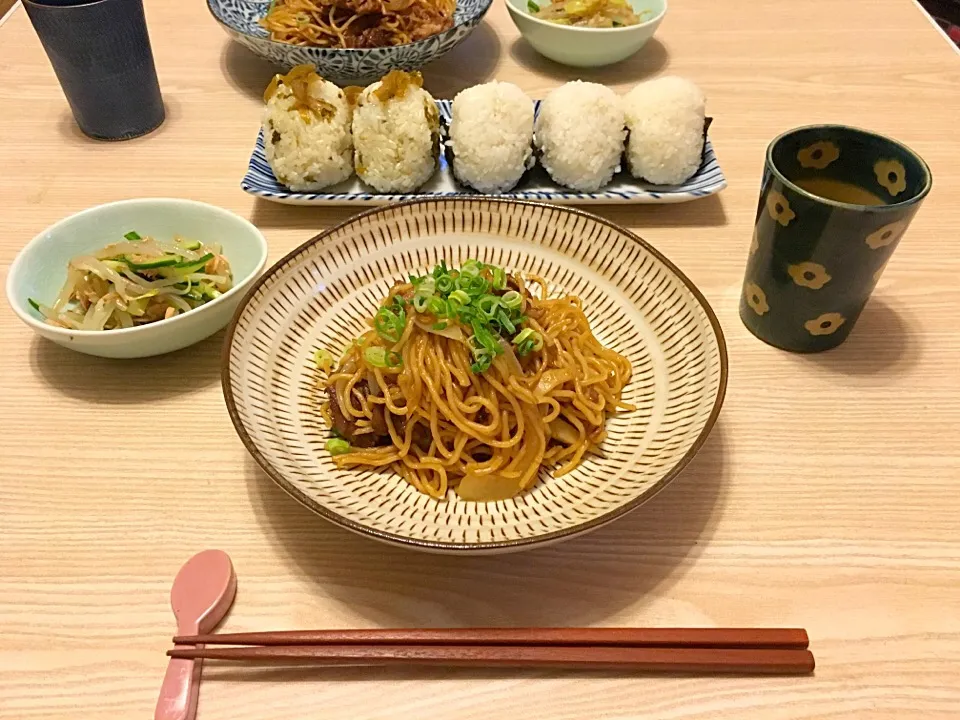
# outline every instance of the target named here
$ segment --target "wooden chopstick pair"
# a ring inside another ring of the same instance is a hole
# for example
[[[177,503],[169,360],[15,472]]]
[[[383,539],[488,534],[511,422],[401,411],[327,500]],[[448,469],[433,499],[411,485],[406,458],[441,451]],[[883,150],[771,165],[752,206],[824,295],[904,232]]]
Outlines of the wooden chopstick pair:
[[[770,674],[809,674],[816,667],[805,629],[726,629],[722,628],[656,629],[606,628],[493,628],[481,629],[343,630],[288,631],[182,636],[173,638],[177,645],[237,645],[246,647],[177,647],[167,653],[171,657],[280,664],[357,665],[426,665],[456,667],[503,667],[581,670],[621,670],[635,672]]]

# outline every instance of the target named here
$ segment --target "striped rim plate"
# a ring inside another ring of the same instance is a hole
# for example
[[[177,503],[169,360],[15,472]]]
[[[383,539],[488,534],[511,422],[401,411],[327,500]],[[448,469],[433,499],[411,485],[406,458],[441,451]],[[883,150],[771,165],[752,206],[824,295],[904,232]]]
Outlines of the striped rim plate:
[[[467,554],[512,551],[561,541],[609,523],[652,497],[687,464],[704,442],[719,414],[726,386],[727,362],[723,335],[715,315],[697,288],[660,253],[631,233],[601,218],[568,208],[487,198],[416,201],[365,212],[305,243],[267,271],[244,300],[227,334],[222,379],[228,410],[242,441],[266,473],[293,497],[318,514],[342,527],[387,542],[428,551]],[[456,265],[471,257],[515,271],[538,273],[557,291],[577,293],[597,338],[629,359],[635,373],[622,398],[639,409],[609,418],[601,454],[589,454],[578,468],[559,478],[543,470],[534,486],[514,499],[485,503],[461,501],[452,490],[441,502],[424,495],[393,473],[336,468],[324,448],[329,432],[318,410],[318,374],[312,357],[320,346],[338,354],[360,334],[393,283],[445,260]]]
[[[554,204],[657,204],[687,202],[718,193],[726,187],[727,183],[709,137],[705,141],[703,162],[695,175],[682,185],[659,186],[637,181],[625,172],[618,173],[610,184],[598,192],[586,193],[571,191],[555,183],[539,165],[525,175],[518,186],[511,192],[497,196],[507,199],[547,202]],[[439,170],[429,182],[415,194],[378,194],[354,177],[321,193],[294,192],[281,185],[274,176],[264,154],[263,135],[260,131],[241,186],[246,192],[273,202],[297,205],[339,205],[372,206],[421,199],[477,197],[477,193],[457,182],[453,175],[448,154],[441,154]],[[450,122],[452,100],[437,100],[442,122]],[[539,112],[540,101],[535,101],[535,112]]]

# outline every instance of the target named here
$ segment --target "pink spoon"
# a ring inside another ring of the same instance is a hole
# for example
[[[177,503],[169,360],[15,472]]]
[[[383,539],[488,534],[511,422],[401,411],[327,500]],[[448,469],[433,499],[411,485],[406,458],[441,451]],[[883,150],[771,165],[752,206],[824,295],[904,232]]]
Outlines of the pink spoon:
[[[171,605],[177,621],[177,635],[187,635],[209,633],[220,623],[233,603],[236,594],[237,580],[229,556],[220,550],[206,550],[195,555],[184,564],[175,578],[171,593]],[[170,659],[155,711],[155,720],[193,720],[196,714],[201,666],[201,660]]]

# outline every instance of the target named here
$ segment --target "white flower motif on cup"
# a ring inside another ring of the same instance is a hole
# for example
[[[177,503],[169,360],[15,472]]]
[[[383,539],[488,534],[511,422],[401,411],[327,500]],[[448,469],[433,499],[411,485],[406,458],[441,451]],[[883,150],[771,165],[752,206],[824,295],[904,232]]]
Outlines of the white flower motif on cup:
[[[799,164],[804,168],[824,169],[837,159],[839,158],[840,154],[839,148],[833,143],[829,141],[819,141],[799,151],[797,157]]]
[[[903,165],[899,160],[890,159],[888,160],[878,160],[874,165],[874,172],[879,183],[893,196],[897,196],[906,189],[906,173]]]
[[[873,250],[888,246],[898,239],[902,234],[906,227],[906,223],[902,221],[897,221],[882,227],[868,235],[865,239],[865,243]]]
[[[845,319],[840,313],[833,312],[823,314],[814,319],[807,321],[804,325],[805,329],[812,335],[816,336],[829,335],[837,331],[845,323]]]
[[[744,294],[747,304],[757,315],[761,316],[768,312],[770,308],[763,290],[755,282],[747,282],[744,286]]]

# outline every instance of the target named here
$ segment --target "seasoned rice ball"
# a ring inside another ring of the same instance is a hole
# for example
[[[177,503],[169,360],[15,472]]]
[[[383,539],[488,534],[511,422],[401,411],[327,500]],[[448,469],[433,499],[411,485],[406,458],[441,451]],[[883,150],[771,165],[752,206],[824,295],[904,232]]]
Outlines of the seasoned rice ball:
[[[353,118],[354,160],[358,177],[378,191],[386,193],[404,193],[414,191],[430,179],[436,169],[439,152],[439,115],[435,101],[429,93],[422,88],[422,76],[417,72],[391,71],[386,77],[364,89],[358,99]]]
[[[683,183],[696,173],[701,163],[704,143],[705,99],[703,92],[694,83],[678,77],[668,76],[639,84],[626,95],[623,101],[629,135],[627,150],[627,161],[630,172],[636,178],[642,178],[651,183],[671,185]]]
[[[343,91],[334,84],[321,78],[312,66],[303,65],[294,68],[286,75],[277,75],[267,88],[262,123],[266,158],[279,182],[295,191],[317,191],[345,180],[353,173],[352,155],[353,149],[351,125],[352,109]]]
[[[623,152],[625,133],[625,121],[620,99],[608,86],[575,80],[552,91],[542,103],[536,123],[535,140],[541,152],[541,163],[556,183],[577,190],[587,192],[595,191],[607,184],[618,169]]]
[[[514,187],[531,164],[534,115],[532,100],[515,84],[493,81],[463,90],[453,100],[449,143],[454,155],[453,170],[459,180],[481,192],[490,193],[506,192]]]

